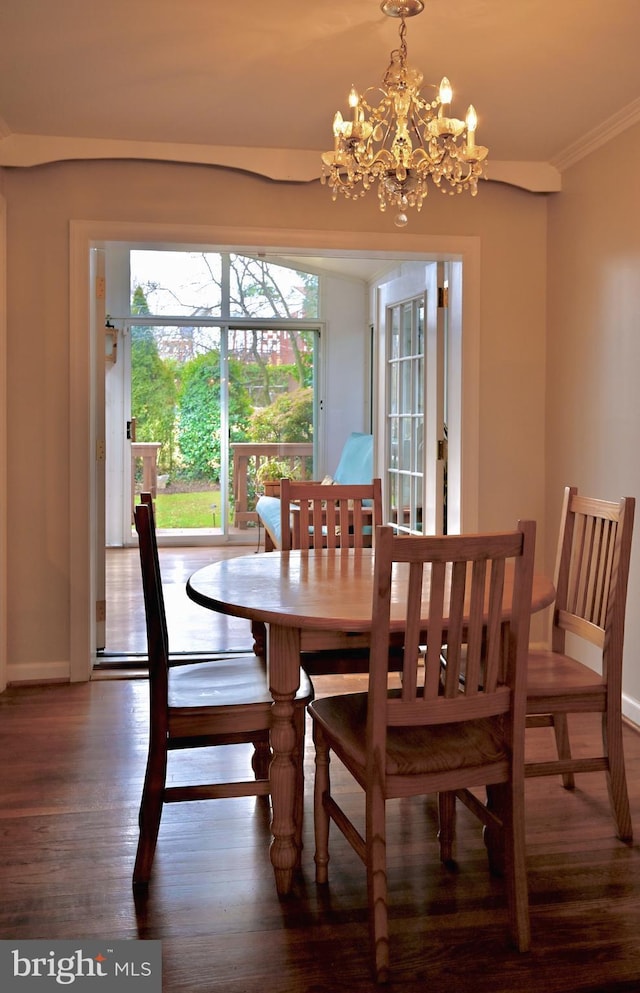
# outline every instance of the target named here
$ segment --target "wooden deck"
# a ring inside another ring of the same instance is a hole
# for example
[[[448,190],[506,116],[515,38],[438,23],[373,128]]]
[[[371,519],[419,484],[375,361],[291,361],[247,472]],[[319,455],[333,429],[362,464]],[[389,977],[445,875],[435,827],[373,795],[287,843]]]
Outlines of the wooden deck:
[[[0,937],[4,939],[153,938],[162,940],[165,993],[373,993],[368,961],[365,878],[362,866],[337,832],[332,834],[329,888],[319,891],[314,883],[311,797],[313,770],[311,743],[307,742],[305,848],[293,895],[282,903],[277,897],[269,857],[269,807],[267,797],[172,805],[164,811],[149,898],[135,905],[130,882],[137,836],[137,813],[146,753],[147,679],[102,677],[86,684],[12,688],[0,696],[0,833]],[[522,956],[507,947],[504,897],[501,881],[490,877],[478,825],[464,809],[459,812],[458,872],[447,871],[438,862],[434,800],[391,803],[389,865],[392,973],[390,989],[410,993],[636,993],[640,988],[640,848],[616,840],[602,774],[579,776],[579,788],[570,795],[555,780],[527,782],[527,832],[532,931],[532,952]],[[625,736],[633,820],[640,838],[640,735],[630,728]],[[361,677],[317,679],[317,692],[352,687]],[[346,779],[335,778],[351,811],[359,800]],[[546,729],[536,732],[535,752],[542,755],[551,744]],[[584,741],[598,730],[583,718],[576,726]],[[225,749],[209,762],[234,761]]]

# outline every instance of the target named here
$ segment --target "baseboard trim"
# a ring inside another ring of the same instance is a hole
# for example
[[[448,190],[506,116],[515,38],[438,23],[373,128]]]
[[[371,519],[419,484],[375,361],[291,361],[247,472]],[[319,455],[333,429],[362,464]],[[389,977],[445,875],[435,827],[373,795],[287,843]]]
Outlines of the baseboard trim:
[[[70,661],[60,661],[58,662],[50,662],[11,664],[7,665],[7,685],[16,685],[28,683],[70,682]]]
[[[622,702],[622,712],[624,717],[640,729],[640,702],[637,700],[623,693]]]

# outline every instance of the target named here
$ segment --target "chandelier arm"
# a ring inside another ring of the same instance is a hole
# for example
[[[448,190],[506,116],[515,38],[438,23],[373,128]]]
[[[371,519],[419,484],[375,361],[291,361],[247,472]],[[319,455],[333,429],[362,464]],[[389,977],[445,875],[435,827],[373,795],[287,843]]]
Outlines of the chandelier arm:
[[[409,130],[414,134],[421,147],[424,147],[424,138],[422,134],[418,123],[416,123],[414,115],[411,115],[410,122]]]

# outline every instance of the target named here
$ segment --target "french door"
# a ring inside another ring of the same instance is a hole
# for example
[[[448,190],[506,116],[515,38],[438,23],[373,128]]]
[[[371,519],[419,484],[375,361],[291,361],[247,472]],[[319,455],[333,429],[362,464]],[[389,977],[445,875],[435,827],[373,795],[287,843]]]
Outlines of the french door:
[[[443,302],[442,288],[437,284],[444,278],[437,264],[411,263],[402,267],[402,272],[381,286],[378,293],[378,329],[379,337],[378,408],[379,448],[384,468],[384,492],[386,519],[394,523],[401,531],[425,533],[443,533],[446,529],[446,455],[445,324],[439,303]]]

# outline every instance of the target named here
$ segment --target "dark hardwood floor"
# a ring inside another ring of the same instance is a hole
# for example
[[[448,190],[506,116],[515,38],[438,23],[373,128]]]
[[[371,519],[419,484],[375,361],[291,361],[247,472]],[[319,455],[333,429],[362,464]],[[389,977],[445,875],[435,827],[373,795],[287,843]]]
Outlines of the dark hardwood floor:
[[[163,942],[164,993],[325,993],[373,991],[368,959],[365,876],[362,866],[337,832],[332,832],[330,886],[320,891],[314,883],[311,802],[313,770],[311,743],[307,739],[305,837],[302,866],[291,898],[278,900],[269,859],[269,805],[266,797],[171,805],[164,810],[152,880],[147,899],[135,903],[130,882],[137,836],[137,812],[146,754],[147,690],[146,679],[100,674],[88,684],[13,687],[0,696],[0,833],[0,939],[155,938]],[[579,789],[567,794],[555,780],[527,782],[527,834],[533,950],[522,956],[507,947],[503,885],[489,874],[478,825],[464,809],[460,809],[456,873],[439,865],[434,800],[390,803],[389,869],[392,973],[390,989],[411,993],[521,993],[620,993],[640,990],[640,849],[616,840],[602,774],[579,776]],[[640,735],[629,727],[625,739],[634,823],[640,833]],[[355,686],[360,677],[317,679],[318,693]],[[206,757],[207,764],[249,760],[243,745],[239,759],[227,749]],[[360,797],[336,770],[336,782],[351,810]],[[530,742],[539,754],[551,745],[544,728]],[[575,725],[583,742],[598,730],[583,718]]]

